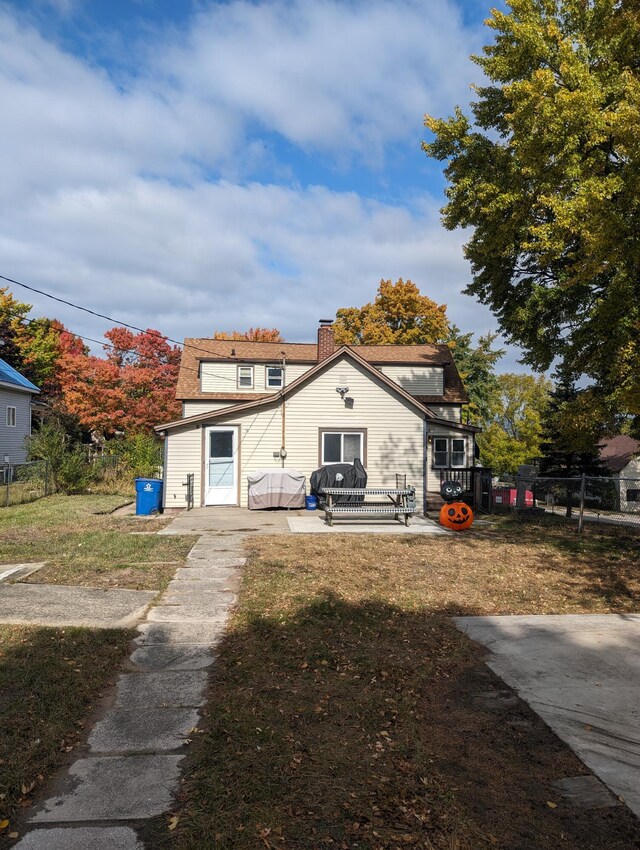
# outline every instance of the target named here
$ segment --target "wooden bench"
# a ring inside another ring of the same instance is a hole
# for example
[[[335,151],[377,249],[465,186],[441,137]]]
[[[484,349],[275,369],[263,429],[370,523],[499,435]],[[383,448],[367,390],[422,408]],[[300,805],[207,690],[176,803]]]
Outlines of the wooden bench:
[[[415,497],[415,489],[410,487],[403,488],[323,488],[320,495],[324,498],[320,505],[324,510],[327,523],[332,527],[334,514],[345,515],[365,515],[378,516],[392,515],[407,526],[411,515],[416,514]],[[364,501],[343,504],[334,504],[334,498],[341,496],[361,496]],[[368,497],[387,496],[390,502],[370,501],[364,500]]]

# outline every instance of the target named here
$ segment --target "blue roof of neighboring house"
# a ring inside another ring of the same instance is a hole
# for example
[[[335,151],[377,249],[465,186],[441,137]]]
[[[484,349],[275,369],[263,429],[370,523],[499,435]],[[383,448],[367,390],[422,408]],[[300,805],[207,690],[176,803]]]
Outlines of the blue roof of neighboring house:
[[[0,358],[0,383],[11,384],[20,389],[35,393],[40,393],[39,389],[19,372]]]

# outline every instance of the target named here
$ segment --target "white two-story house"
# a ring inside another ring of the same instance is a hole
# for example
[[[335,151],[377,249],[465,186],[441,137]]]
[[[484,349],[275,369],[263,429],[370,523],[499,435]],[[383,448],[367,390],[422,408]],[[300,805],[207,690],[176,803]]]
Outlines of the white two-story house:
[[[308,477],[321,465],[360,459],[368,472],[368,486],[395,486],[396,473],[406,475],[407,483],[415,486],[418,507],[425,508],[427,492],[438,493],[442,478],[474,466],[476,428],[462,423],[462,410],[468,399],[447,345],[381,346],[336,346],[332,326],[326,322],[319,327],[317,343],[263,343],[196,338],[186,339],[176,393],[182,404],[182,419],[156,426],[165,439],[165,472],[164,505],[167,510],[186,507],[186,475],[193,473],[195,505],[247,505],[247,475],[258,469],[284,466],[300,470]]]

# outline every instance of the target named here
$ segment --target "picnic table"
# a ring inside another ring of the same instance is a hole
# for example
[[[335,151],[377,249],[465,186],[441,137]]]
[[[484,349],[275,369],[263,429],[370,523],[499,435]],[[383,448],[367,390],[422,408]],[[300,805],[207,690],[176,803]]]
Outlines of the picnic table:
[[[410,516],[416,513],[415,496],[415,488],[411,487],[397,488],[348,488],[336,487],[322,489],[321,494],[323,498],[322,505],[328,525],[332,527],[334,514],[371,515],[393,515],[395,519],[402,521],[408,526]],[[357,501],[339,504],[334,503],[335,497],[348,496],[362,497],[362,501]],[[389,501],[364,501],[368,497],[382,497],[387,496]]]

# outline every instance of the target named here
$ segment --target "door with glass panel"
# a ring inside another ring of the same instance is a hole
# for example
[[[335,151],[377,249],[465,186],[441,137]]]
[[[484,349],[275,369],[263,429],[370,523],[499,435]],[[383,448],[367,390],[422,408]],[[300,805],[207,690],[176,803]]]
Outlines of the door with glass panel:
[[[237,461],[238,449],[238,435],[236,427],[215,426],[206,428],[205,485],[205,505],[238,505],[238,491],[237,487],[238,477]]]

